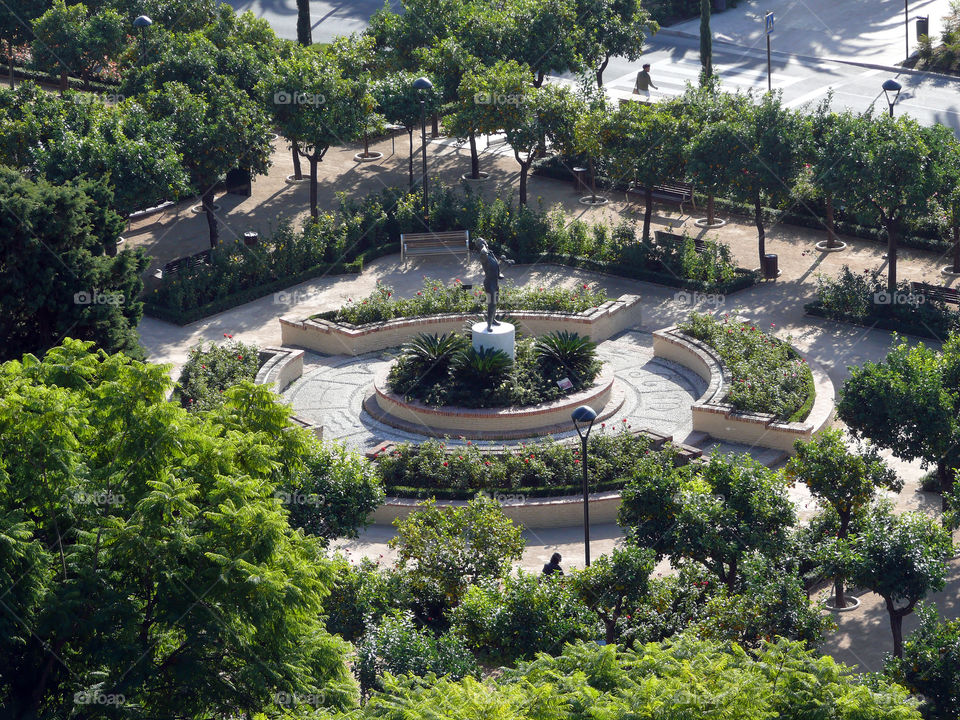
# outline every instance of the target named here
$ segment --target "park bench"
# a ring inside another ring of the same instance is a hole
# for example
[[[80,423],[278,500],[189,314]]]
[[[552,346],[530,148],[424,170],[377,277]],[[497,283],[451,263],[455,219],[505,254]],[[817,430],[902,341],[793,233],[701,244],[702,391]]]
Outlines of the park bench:
[[[411,255],[424,255],[454,253],[465,252],[469,259],[470,252],[469,241],[469,231],[465,230],[431,233],[404,233],[400,235],[401,245],[401,261]]]
[[[960,289],[933,285],[920,282],[911,282],[911,292],[922,295],[951,304],[960,305]]]
[[[654,230],[654,239],[659,244],[676,243],[681,244],[685,241],[686,237],[678,234],[659,230]],[[707,248],[707,241],[701,238],[692,238],[694,242],[694,248],[696,253],[703,253]]]
[[[166,276],[176,274],[182,270],[211,264],[211,250],[208,249],[196,254],[189,256],[176,259],[166,263],[154,273],[154,277],[161,279]]]
[[[669,181],[652,188],[652,199],[658,202],[678,205],[681,213],[684,213],[683,205],[688,202],[696,209],[693,194],[693,187],[691,183],[676,181]],[[645,199],[646,188],[631,188],[626,189],[626,199],[629,203],[632,199]]]

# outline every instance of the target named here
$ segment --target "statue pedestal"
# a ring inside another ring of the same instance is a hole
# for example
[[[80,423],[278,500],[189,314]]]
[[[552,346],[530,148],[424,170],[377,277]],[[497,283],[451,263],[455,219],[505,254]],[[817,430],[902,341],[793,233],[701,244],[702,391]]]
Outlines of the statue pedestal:
[[[473,324],[472,329],[472,346],[478,351],[482,349],[500,350],[506,353],[511,359],[515,359],[515,326],[509,323],[503,322],[487,330],[487,322],[483,321]]]

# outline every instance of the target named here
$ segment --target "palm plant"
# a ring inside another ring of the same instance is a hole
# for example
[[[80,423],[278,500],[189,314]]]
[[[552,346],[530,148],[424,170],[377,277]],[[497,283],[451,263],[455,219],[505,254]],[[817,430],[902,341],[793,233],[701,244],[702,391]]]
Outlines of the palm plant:
[[[455,333],[438,335],[434,334],[420,333],[401,347],[399,360],[391,377],[391,381],[394,391],[404,394],[409,392],[413,386],[422,383],[435,383],[448,375],[452,360],[468,346],[466,338]]]
[[[497,386],[509,373],[513,367],[513,359],[503,351],[486,348],[477,349],[469,345],[452,357],[451,370],[459,375],[460,379],[464,382],[475,386],[479,389],[487,389]]]
[[[566,376],[575,381],[585,378],[593,372],[596,359],[596,344],[587,337],[566,331],[560,331],[545,335],[537,339],[535,346],[535,355],[541,371],[544,375]]]

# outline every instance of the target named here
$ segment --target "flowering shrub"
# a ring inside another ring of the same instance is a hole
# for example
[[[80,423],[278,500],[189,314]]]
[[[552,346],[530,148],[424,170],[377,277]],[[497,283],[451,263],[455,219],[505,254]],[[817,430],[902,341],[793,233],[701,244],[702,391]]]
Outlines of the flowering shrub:
[[[210,343],[209,347],[201,344],[191,349],[188,361],[183,368],[173,396],[182,406],[191,411],[209,410],[222,404],[222,391],[245,380],[253,382],[259,367],[258,348],[233,340],[231,334],[225,334],[226,342],[221,345]]]
[[[417,317],[448,313],[479,313],[486,310],[485,292],[479,288],[467,289],[459,279],[446,285],[439,281],[424,277],[423,287],[411,298],[398,298],[393,289],[378,282],[374,291],[366,298],[358,300],[348,299],[348,303],[335,312],[322,314],[321,317],[356,325],[404,317]],[[558,312],[579,313],[604,303],[608,299],[604,291],[593,284],[582,284],[573,289],[558,287],[531,286],[520,288],[508,281],[501,286],[497,308],[505,311],[518,310],[536,310]]]
[[[390,453],[377,457],[379,471],[388,492],[395,492],[396,487],[433,489],[448,488],[464,490],[521,490],[526,493],[536,489],[577,488],[582,480],[581,454],[578,448],[548,440],[518,447],[504,454],[486,454],[473,442],[450,449],[445,441],[430,439],[418,445],[402,445]],[[591,434],[588,467],[591,485],[595,488],[613,486],[643,469],[648,464],[673,464],[675,455],[671,449],[651,453],[649,440],[626,430],[628,423],[618,420],[616,424],[625,428],[618,431],[612,424],[598,423]]]
[[[746,412],[771,412],[780,420],[792,421],[804,419],[812,404],[814,389],[812,373],[804,361],[790,345],[773,337],[751,324],[732,321],[726,313],[721,319],[710,315],[693,313],[687,322],[677,325],[681,331],[705,343],[715,350],[732,375],[732,385],[725,400],[737,409]]]

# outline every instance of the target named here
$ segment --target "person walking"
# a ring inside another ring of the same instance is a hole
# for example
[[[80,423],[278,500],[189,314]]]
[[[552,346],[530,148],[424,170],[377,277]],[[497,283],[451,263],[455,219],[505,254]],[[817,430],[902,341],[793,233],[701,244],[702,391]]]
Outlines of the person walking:
[[[642,66],[642,70],[637,75],[635,86],[633,93],[643,96],[648,103],[651,99],[650,88],[659,89],[652,81],[650,74],[650,64],[647,63]]]
[[[554,553],[551,558],[549,563],[545,564],[542,571],[544,575],[551,575],[558,572],[561,576],[564,574],[560,564],[562,557],[560,553]]]

